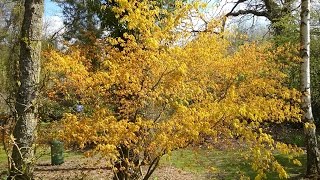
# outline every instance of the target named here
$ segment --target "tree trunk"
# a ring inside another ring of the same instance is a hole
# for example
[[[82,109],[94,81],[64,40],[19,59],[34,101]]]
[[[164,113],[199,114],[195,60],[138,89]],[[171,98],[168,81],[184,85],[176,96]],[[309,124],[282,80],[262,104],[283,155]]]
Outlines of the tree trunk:
[[[133,150],[130,149],[124,145],[120,145],[120,147],[118,148],[120,156],[120,158],[118,162],[116,162],[115,166],[116,170],[114,173],[114,175],[113,180],[136,180],[141,179],[142,174],[140,170],[141,163],[140,165],[139,160],[139,156],[134,153]]]
[[[20,72],[19,79],[19,85],[16,100],[16,123],[13,134],[15,140],[12,155],[12,160],[9,180],[10,179],[33,179],[34,149],[34,142],[36,133],[37,117],[37,106],[36,102],[38,93],[38,88],[40,73],[41,35],[42,37],[42,20],[44,8],[44,0],[25,0],[24,9],[25,7],[24,17],[21,30],[19,71]]]
[[[301,83],[302,101],[302,105],[303,115],[302,119],[305,124],[306,143],[307,153],[307,170],[306,175],[309,177],[318,177],[320,174],[320,167],[319,160],[320,162],[319,150],[317,146],[316,127],[314,123],[314,119],[312,113],[311,102],[310,79],[310,0],[302,0],[301,7],[301,15],[300,38],[301,45],[300,54],[302,59],[301,68]]]

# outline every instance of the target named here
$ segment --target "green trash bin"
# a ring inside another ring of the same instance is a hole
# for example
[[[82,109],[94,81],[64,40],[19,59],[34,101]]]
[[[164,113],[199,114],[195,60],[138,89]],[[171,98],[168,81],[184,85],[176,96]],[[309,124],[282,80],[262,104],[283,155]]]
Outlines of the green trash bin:
[[[64,156],[63,154],[64,150],[64,146],[63,142],[57,140],[53,140],[52,142],[51,140],[51,164],[54,165],[59,165],[63,163],[64,163]]]

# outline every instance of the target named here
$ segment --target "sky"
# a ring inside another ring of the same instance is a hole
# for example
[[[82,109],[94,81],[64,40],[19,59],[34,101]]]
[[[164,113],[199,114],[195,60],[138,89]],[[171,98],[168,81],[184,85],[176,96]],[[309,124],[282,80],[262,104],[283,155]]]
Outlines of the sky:
[[[50,0],[45,0],[44,20],[44,30],[46,35],[51,35],[58,31],[63,27],[62,12],[61,8],[55,3]]]
[[[63,14],[62,13],[61,8],[55,3],[50,0],[45,0],[45,17],[51,16],[55,16]]]

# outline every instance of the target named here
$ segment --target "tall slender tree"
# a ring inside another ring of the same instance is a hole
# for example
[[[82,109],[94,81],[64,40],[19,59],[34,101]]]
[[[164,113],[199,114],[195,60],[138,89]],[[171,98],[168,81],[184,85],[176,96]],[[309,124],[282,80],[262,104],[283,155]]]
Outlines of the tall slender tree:
[[[303,122],[305,122],[306,145],[307,147],[307,176],[311,177],[315,177],[320,175],[320,157],[319,150],[317,146],[316,129],[314,122],[311,105],[310,74],[310,0],[301,0],[301,13],[300,36],[300,40],[301,44],[300,48],[300,54],[302,59],[301,68],[301,84],[302,98]]]
[[[34,148],[34,144],[37,121],[37,103],[36,103],[38,92],[38,87],[40,72],[40,65],[41,43],[44,4],[44,0],[25,0],[24,8],[25,8],[24,16],[21,29],[20,49],[19,72],[20,72],[19,79],[19,86],[16,99],[16,123],[13,135],[15,140],[12,155],[11,171],[9,179],[32,179],[33,174]]]

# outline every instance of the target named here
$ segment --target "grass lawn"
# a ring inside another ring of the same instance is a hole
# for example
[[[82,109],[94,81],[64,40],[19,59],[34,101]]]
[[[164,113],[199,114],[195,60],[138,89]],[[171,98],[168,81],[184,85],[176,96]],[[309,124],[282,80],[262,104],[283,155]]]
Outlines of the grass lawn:
[[[50,164],[51,160],[50,150],[49,146],[45,146],[45,147],[38,148],[36,152],[36,156],[37,162],[45,162],[48,164]],[[7,168],[8,160],[7,155],[5,151],[1,146],[0,148],[0,179],[4,177],[7,173],[8,169]],[[79,158],[84,157],[81,153],[77,152],[68,151],[64,152],[64,157],[65,161],[69,161],[70,160]]]
[[[206,150],[200,149],[194,150],[186,149],[184,150],[174,151],[169,155],[165,156],[162,160],[162,165],[170,165],[186,171],[188,171],[199,174],[205,174],[205,179],[223,179],[227,180],[240,179],[241,176],[249,177],[253,180],[256,174],[251,168],[250,164],[241,157],[241,152],[236,150],[229,150],[225,151],[215,150]],[[276,157],[281,164],[285,166],[285,168],[289,175],[293,179],[297,179],[297,177],[302,175],[305,171],[305,155],[298,158],[303,165],[301,166],[294,165],[283,155],[276,155]],[[267,173],[267,180],[272,180],[279,179],[278,174],[274,172]]]

